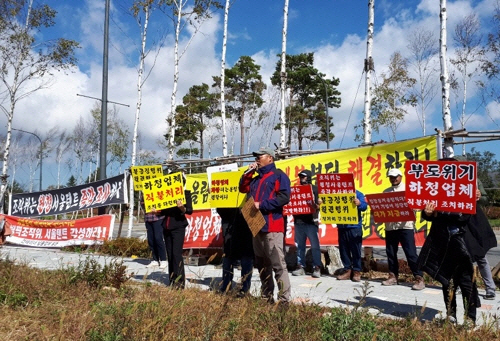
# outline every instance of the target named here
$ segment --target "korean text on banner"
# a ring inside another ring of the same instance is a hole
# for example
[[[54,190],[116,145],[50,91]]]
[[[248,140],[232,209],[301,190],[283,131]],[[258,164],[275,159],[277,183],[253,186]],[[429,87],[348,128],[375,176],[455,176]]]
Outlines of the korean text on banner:
[[[412,209],[410,209],[405,197],[405,192],[390,192],[386,193],[368,194],[365,196],[367,200],[376,223],[411,221],[415,221],[415,215]]]
[[[476,208],[477,169],[476,162],[466,161],[430,161],[408,160],[405,165],[406,184],[406,196],[409,206],[416,209],[424,209],[427,202],[435,202],[437,211],[456,212],[470,214],[476,214]]]
[[[353,174],[349,173],[345,173],[343,174],[317,174],[318,195],[322,203],[320,206],[320,222],[332,224],[346,224],[357,223],[358,219],[358,213],[354,201],[356,197],[355,192],[355,188]]]
[[[126,188],[125,175],[123,174],[114,177],[82,185],[55,190],[32,193],[12,194],[12,204],[9,208],[9,214],[21,217],[34,217],[61,214],[115,204],[127,203],[128,200]]]
[[[211,174],[210,195],[210,206],[213,208],[232,208],[239,207],[242,205],[246,195],[239,192],[239,181],[241,176],[241,172],[219,172]]]
[[[131,166],[131,175],[133,179],[134,187],[134,191],[138,191],[142,190],[142,182],[153,179],[159,177],[163,175],[163,169],[161,165],[153,165],[149,166]]]
[[[151,212],[153,209],[160,210],[176,206],[179,199],[185,204],[184,186],[181,172],[177,172],[142,182],[145,208],[145,212]]]
[[[314,200],[313,193],[311,185],[299,185],[297,186],[292,186],[291,189],[290,202],[283,207],[283,215],[292,215],[313,214],[313,206]]]
[[[193,207],[194,210],[201,210],[210,209],[209,192],[209,183],[208,178],[206,173],[201,173],[197,174],[189,174],[187,177],[186,189],[190,190],[191,192]]]
[[[355,188],[359,190],[364,194],[380,193],[390,185],[387,175],[387,171],[392,168],[397,168],[403,171],[406,160],[433,160],[437,158],[436,136],[423,137],[390,143],[378,143],[373,145],[301,156],[276,161],[276,167],[281,169],[289,176],[292,185],[300,185],[298,174],[305,169],[312,171],[314,183],[318,174],[349,173],[354,175]],[[190,233],[186,232],[185,245],[200,247],[221,243],[222,238],[217,234],[220,229],[219,218],[210,208],[209,201],[209,184],[206,173],[187,174],[187,189],[191,190],[195,212],[187,219],[194,225],[189,228]],[[363,245],[378,246],[385,246],[385,229],[384,223],[374,223],[368,210],[362,213]],[[333,223],[319,224],[320,245],[337,245],[337,232]],[[425,239],[430,223],[418,218],[421,213],[417,212],[416,224],[416,243],[421,246]],[[286,240],[287,245],[293,245],[293,219],[289,216],[287,225]],[[248,167],[240,167],[240,171],[244,171]]]
[[[88,245],[99,244],[112,237],[115,215],[103,215],[87,218],[72,220],[39,220],[23,218],[5,215],[4,217],[11,227],[11,235],[6,238],[9,243],[36,247],[62,247],[70,245],[79,245],[83,244]]]

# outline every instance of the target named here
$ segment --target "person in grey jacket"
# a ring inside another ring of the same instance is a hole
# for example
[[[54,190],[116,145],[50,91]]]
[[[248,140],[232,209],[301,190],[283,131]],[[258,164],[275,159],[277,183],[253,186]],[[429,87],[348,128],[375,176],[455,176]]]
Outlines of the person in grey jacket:
[[[386,235],[385,239],[386,245],[386,252],[388,260],[389,274],[389,278],[381,283],[386,286],[395,285],[398,283],[399,266],[397,253],[398,253],[399,244],[401,244],[409,266],[415,278],[415,282],[411,289],[416,290],[421,290],[425,288],[423,273],[417,266],[417,254],[415,242],[415,221],[406,221],[404,222],[390,222],[385,223],[385,227]],[[405,185],[402,181],[402,173],[398,168],[393,168],[388,171],[388,176],[392,186],[383,191],[384,193],[405,191]]]

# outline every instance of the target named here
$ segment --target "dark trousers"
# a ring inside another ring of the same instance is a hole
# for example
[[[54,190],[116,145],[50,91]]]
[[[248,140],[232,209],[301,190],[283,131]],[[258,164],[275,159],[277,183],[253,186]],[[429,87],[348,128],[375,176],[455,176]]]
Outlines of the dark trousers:
[[[147,239],[149,247],[152,253],[153,261],[167,261],[165,245],[163,234],[164,226],[164,219],[160,220],[151,222],[146,221],[145,223],[147,232]]]
[[[311,245],[311,249],[313,260],[313,267],[322,267],[321,254],[318,231],[318,226],[313,223],[300,223],[296,222],[294,227],[295,229],[295,242],[297,246],[297,261],[299,266],[306,267],[306,259],[305,255],[306,247],[306,239],[308,238]]]
[[[183,246],[185,234],[185,228],[177,228],[173,229],[164,229],[164,236],[166,247],[166,251],[168,259],[168,265],[170,285],[179,288],[184,288],[185,284],[185,275],[183,257]]]
[[[456,264],[452,277],[452,281],[442,285],[443,294],[448,316],[452,316],[456,319],[456,310],[457,306],[456,299],[456,292],[458,287],[460,287],[463,299],[464,309],[468,318],[472,319],[474,322],[476,319],[476,311],[477,307],[480,307],[480,303],[476,284],[473,280],[473,265],[468,254],[465,252],[461,252],[461,250],[465,250],[465,245],[462,236],[456,235],[451,238],[449,246],[449,250],[453,250],[456,251],[448,256],[455,258]]]
[[[345,270],[362,271],[361,260],[362,232],[362,228],[337,228],[338,231],[339,249],[340,256]]]
[[[253,268],[253,257],[241,257],[241,281],[242,285],[241,292],[247,293],[250,289],[251,285],[251,280]],[[232,281],[234,276],[234,265],[236,261],[234,258],[224,257],[223,262],[223,280],[221,288],[221,292],[225,292]]]
[[[389,271],[398,277],[399,271],[398,256],[397,256],[399,244],[401,244],[409,266],[414,276],[423,276],[422,271],[418,270],[417,263],[418,256],[417,255],[414,236],[414,229],[398,229],[400,230],[387,231],[385,240],[386,242],[386,255],[387,253]]]

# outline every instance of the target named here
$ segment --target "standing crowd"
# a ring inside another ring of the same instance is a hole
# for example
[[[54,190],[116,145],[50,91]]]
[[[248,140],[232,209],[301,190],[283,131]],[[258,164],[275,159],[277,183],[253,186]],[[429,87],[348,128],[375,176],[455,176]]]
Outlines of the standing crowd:
[[[486,193],[479,182],[476,197],[478,203],[476,215],[435,211],[434,203],[428,203],[422,213],[422,219],[432,222],[431,229],[418,256],[415,241],[415,221],[385,223],[385,240],[389,274],[387,279],[381,283],[385,286],[397,285],[399,276],[398,250],[401,245],[414,278],[413,290],[421,290],[425,288],[423,271],[441,284],[448,319],[456,322],[456,292],[460,287],[467,318],[475,323],[477,307],[481,307],[472,264],[477,263],[486,287],[485,299],[494,299],[496,287],[485,255],[489,249],[496,246],[496,238],[481,207],[487,202]],[[236,291],[236,297],[243,297],[249,294],[253,269],[257,268],[261,284],[261,297],[272,304],[276,296],[280,304],[288,304],[292,295],[288,271],[285,259],[285,236],[287,221],[282,208],[290,201],[291,183],[287,175],[275,166],[275,152],[269,148],[262,148],[252,153],[255,159],[240,178],[239,191],[253,198],[255,211],[260,212],[265,222],[264,226],[253,236],[239,208],[218,208],[225,245],[220,293],[230,293],[235,268],[241,265],[241,279]],[[176,207],[160,211],[146,212],[145,219],[148,240],[153,260],[147,267],[168,268],[170,285],[177,288],[183,288],[185,284],[184,265],[182,255],[185,230],[188,225],[186,216],[193,212],[190,192],[185,190],[186,204],[179,200]],[[300,185],[311,185],[313,199],[307,202],[313,213],[293,215],[295,244],[297,248],[297,268],[291,272],[294,277],[306,275],[306,240],[309,240],[312,259],[312,277],[320,278],[322,269],[321,254],[318,230],[318,212],[322,203],[319,199],[317,186],[312,184],[312,171],[303,170],[298,173]],[[361,250],[362,244],[362,214],[368,207],[364,194],[356,190],[354,202],[358,213],[357,223],[337,225],[339,250],[342,267],[334,273],[337,280],[350,280],[357,283],[361,280],[362,264]],[[387,176],[391,185],[383,193],[405,191],[401,170],[394,168],[388,171]],[[275,282],[278,289],[275,297]]]

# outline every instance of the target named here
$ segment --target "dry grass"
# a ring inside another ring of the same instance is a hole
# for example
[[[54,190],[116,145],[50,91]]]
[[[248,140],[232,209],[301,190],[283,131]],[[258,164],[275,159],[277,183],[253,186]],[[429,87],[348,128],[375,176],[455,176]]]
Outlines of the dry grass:
[[[86,252],[104,254],[113,256],[124,257],[129,257],[136,256],[140,258],[151,258],[151,253],[147,241],[136,238],[130,238],[120,237],[120,238],[104,241],[102,245],[80,245],[63,247],[63,250],[71,252]]]
[[[4,318],[0,328],[0,339],[5,340],[183,340],[434,340],[491,340],[500,338],[500,332],[487,326],[470,332],[466,327],[436,322],[423,324],[417,317],[400,320],[386,319],[372,316],[360,305],[351,310],[321,307],[317,305],[291,305],[287,307],[272,305],[253,297],[239,299],[232,296],[194,289],[177,290],[158,285],[129,281],[123,275],[121,264],[112,264],[107,267],[100,267],[87,261],[74,268],[67,268],[54,271],[44,271],[6,261],[0,261],[0,313]],[[368,286],[360,295],[368,295]]]

